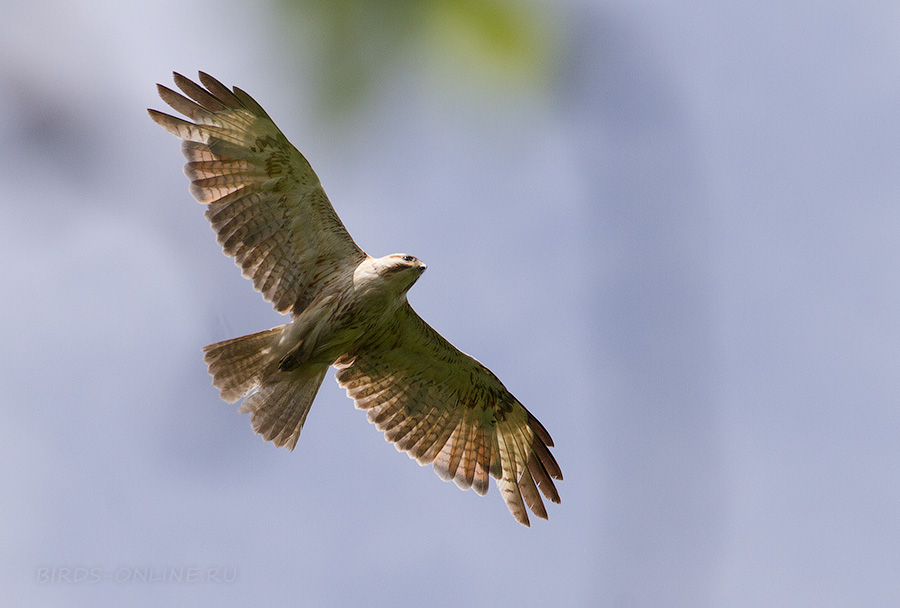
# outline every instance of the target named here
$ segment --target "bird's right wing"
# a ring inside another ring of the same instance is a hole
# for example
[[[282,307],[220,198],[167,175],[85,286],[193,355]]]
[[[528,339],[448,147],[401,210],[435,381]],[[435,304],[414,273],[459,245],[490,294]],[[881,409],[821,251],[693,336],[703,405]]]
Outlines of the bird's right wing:
[[[526,506],[541,518],[548,518],[540,494],[557,503],[561,500],[552,480],[562,480],[560,467],[549,450],[553,442],[547,430],[503,385],[484,365],[457,349],[426,323],[406,304],[401,309],[385,344],[345,355],[334,364],[338,371],[336,379],[359,408],[367,410],[369,419],[398,450],[405,451],[423,465],[432,464],[436,473],[445,480],[452,480],[462,489],[473,488],[479,494],[486,494],[489,476],[493,476],[511,513],[520,524],[530,525]]]
[[[208,205],[206,214],[226,254],[235,258],[243,273],[279,313],[302,311],[322,286],[365,258],[365,253],[357,246],[336,214],[312,168],[300,152],[292,146],[259,104],[238,87],[230,89],[202,71],[199,78],[204,88],[175,72],[174,80],[185,96],[158,84],[159,94],[166,103],[195,122],[188,121],[149,109],[151,119],[184,141],[182,149],[187,161],[185,172],[191,181],[191,192],[198,201]]]

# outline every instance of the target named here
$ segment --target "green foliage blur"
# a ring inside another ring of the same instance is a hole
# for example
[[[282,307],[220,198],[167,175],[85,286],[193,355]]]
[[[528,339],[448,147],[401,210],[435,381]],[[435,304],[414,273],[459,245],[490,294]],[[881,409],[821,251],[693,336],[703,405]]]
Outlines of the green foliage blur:
[[[352,111],[377,87],[405,74],[425,75],[437,89],[464,95],[468,89],[520,93],[546,88],[556,59],[558,45],[556,20],[547,5],[527,0],[278,0],[284,19],[282,28],[292,53],[296,53],[307,80],[311,69],[318,101],[327,111],[341,113]]]

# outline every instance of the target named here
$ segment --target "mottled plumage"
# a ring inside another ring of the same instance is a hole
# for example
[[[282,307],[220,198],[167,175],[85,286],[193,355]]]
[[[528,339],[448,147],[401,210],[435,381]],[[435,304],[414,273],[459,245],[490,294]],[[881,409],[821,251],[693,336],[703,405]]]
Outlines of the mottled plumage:
[[[389,441],[423,465],[430,463],[441,478],[483,495],[488,491],[488,476],[493,476],[515,520],[529,526],[528,509],[541,518],[547,518],[541,495],[557,503],[560,499],[552,480],[562,480],[561,470],[548,449],[554,445],[547,431],[482,363],[456,349],[418,316],[410,306],[405,295],[426,267],[418,259],[401,253],[373,259],[356,245],[339,219],[306,159],[290,144],[259,104],[237,87],[230,89],[201,71],[199,85],[176,73],[173,79],[184,95],[158,84],[161,99],[193,122],[149,109],[152,119],[181,140],[192,195],[207,206],[206,214],[224,250],[278,312],[291,314],[291,323],[203,348],[213,383],[227,403],[245,398],[239,410],[251,414],[252,428],[266,440],[293,449],[328,366],[337,368],[337,381]]]

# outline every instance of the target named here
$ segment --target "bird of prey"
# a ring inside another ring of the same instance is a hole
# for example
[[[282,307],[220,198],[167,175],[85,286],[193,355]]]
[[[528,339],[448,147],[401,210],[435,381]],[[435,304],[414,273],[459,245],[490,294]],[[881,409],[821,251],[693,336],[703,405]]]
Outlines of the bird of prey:
[[[373,259],[355,243],[337,215],[306,158],[286,138],[261,106],[239,87],[229,88],[201,71],[198,84],[175,72],[174,82],[184,95],[158,84],[160,98],[190,121],[149,109],[151,119],[181,140],[192,195],[201,203],[222,247],[275,310],[292,318],[286,325],[205,346],[204,354],[213,383],[226,403],[245,398],[238,412],[251,414],[251,427],[266,440],[293,450],[328,366],[335,366],[337,383],[395,447],[423,465],[431,464],[439,477],[484,496],[492,475],[512,515],[521,524],[529,526],[528,508],[541,519],[548,516],[540,494],[557,504],[561,500],[553,481],[562,479],[561,469],[548,448],[554,445],[548,432],[483,364],[454,347],[415,313],[405,295],[427,267],[415,257],[399,253]]]

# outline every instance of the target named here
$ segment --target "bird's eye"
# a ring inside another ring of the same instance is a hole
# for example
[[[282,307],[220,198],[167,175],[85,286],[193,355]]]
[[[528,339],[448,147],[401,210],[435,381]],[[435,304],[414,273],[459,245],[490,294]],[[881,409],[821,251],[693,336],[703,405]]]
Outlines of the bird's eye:
[[[410,255],[406,255],[402,257],[403,262],[404,261],[410,263],[414,261],[414,257]]]

